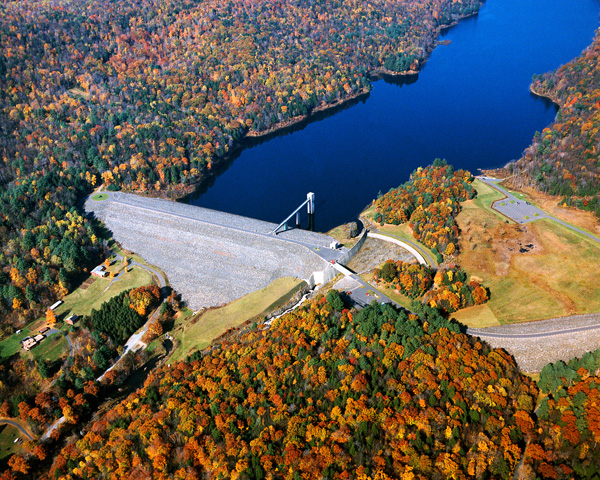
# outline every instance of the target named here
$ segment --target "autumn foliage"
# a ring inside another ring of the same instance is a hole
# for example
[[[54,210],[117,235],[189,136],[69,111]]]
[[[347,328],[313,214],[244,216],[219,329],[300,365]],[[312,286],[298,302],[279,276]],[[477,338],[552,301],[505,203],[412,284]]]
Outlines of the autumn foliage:
[[[475,305],[480,305],[486,303],[489,298],[489,291],[477,281],[473,279],[469,280],[466,272],[455,266],[442,268],[438,270],[434,278],[434,288],[425,294],[423,301],[433,307],[436,307],[447,313],[452,313],[464,308]]]
[[[489,298],[489,291],[474,280],[468,280],[466,272],[456,266],[442,267],[436,272],[431,268],[425,265],[389,260],[373,272],[373,279],[377,282],[387,283],[398,292],[414,299],[420,298],[425,303],[438,308],[446,313],[451,313],[470,306],[486,303]]]
[[[378,478],[400,478],[409,473],[416,479],[481,477],[485,478],[510,478],[525,446],[524,433],[538,391],[533,383],[519,373],[511,357],[459,332],[458,326],[447,321],[434,310],[424,307],[416,316],[397,311],[388,305],[373,304],[359,312],[337,309],[327,301],[337,301],[337,295],[321,296],[273,322],[269,329],[254,329],[237,338],[193,355],[188,362],[176,363],[151,374],[142,388],[93,423],[84,437],[61,450],[48,475],[52,478],[241,478]]]
[[[413,231],[413,236],[428,247],[434,249],[441,254],[451,255],[457,252],[459,231],[455,219],[460,211],[460,202],[473,198],[477,194],[471,184],[473,178],[469,172],[462,170],[455,171],[451,165],[447,165],[445,161],[437,159],[431,167],[419,168],[412,173],[409,181],[395,189],[391,190],[374,201],[375,209],[374,221],[382,223],[399,224],[407,222]]]
[[[600,413],[600,349],[586,354],[582,357],[573,359],[566,364],[561,361],[547,365],[542,369],[538,383],[543,396],[536,410],[540,434],[536,441],[527,447],[525,459],[528,467],[543,479],[596,478],[600,473]]]
[[[598,162],[598,155],[600,151],[599,135],[600,125],[600,33],[597,33],[592,44],[579,57],[564,65],[554,72],[535,76],[531,90],[540,95],[549,97],[560,106],[555,123],[534,136],[532,145],[524,152],[524,156],[518,161],[508,166],[509,180],[514,186],[531,185],[543,191],[560,197],[562,203],[593,212],[600,217],[600,166]]]
[[[373,277],[376,282],[388,282],[399,293],[409,296],[411,298],[417,298],[422,296],[430,289],[433,284],[434,270],[428,266],[417,263],[411,263],[399,261],[388,260],[379,268],[374,270]]]

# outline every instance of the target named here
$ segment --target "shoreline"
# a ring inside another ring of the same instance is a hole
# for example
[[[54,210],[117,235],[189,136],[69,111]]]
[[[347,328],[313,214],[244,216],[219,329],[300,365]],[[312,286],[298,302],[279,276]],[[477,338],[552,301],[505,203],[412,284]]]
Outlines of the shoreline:
[[[493,176],[505,180],[510,177],[509,172],[506,171],[509,166],[510,165],[522,159],[523,155],[520,157],[509,161],[502,167],[491,169],[478,169],[481,173],[488,176]],[[535,82],[532,82],[529,87],[530,93],[539,98],[545,100],[550,101],[560,109],[563,106],[558,98],[550,93],[543,93],[535,89]],[[556,122],[556,115],[554,121],[543,128],[547,128]],[[531,144],[527,147],[531,146]]]
[[[372,82],[388,77],[394,79],[417,76],[426,64],[434,49],[440,45],[447,45],[449,41],[439,39],[442,32],[457,25],[463,20],[479,14],[479,8],[477,11],[461,17],[446,25],[437,26],[433,32],[433,42],[425,47],[425,57],[419,62],[417,70],[408,70],[400,72],[391,71],[379,66],[367,72],[366,76],[370,86],[361,88],[358,92],[330,103],[318,105],[305,115],[293,117],[283,122],[278,123],[265,131],[255,132],[248,130],[243,136],[226,154],[219,157],[214,157],[211,162],[211,169],[203,173],[200,178],[188,184],[180,186],[181,191],[176,192],[172,190],[160,191],[137,191],[123,188],[122,192],[155,198],[160,198],[175,201],[182,201],[191,196],[212,178],[216,177],[219,168],[224,166],[237,154],[244,150],[247,146],[247,142],[263,138],[283,132],[287,129],[293,128],[305,122],[310,122],[312,118],[321,114],[344,106],[361,98],[369,95],[372,88]]]

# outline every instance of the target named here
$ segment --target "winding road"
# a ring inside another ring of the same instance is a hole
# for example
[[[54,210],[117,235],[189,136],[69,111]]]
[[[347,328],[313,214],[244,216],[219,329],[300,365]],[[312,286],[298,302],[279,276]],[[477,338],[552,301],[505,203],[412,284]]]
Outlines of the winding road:
[[[135,333],[129,338],[125,345],[125,349],[122,354],[109,369],[106,370],[101,376],[96,379],[101,382],[107,373],[117,366],[118,363],[126,356],[129,351],[136,351],[150,324],[158,318],[160,314],[160,304],[149,317],[145,324]],[[147,271],[153,275],[157,281],[161,289],[161,293],[163,297],[163,303],[167,300],[164,296],[164,290],[167,285],[166,278],[160,271],[135,261],[131,261],[130,264]],[[116,254],[117,260],[121,260],[124,258],[120,255]]]
[[[0,425],[10,425],[16,428],[29,440],[35,440],[35,435],[29,430],[27,428],[19,419],[5,418],[0,418]]]

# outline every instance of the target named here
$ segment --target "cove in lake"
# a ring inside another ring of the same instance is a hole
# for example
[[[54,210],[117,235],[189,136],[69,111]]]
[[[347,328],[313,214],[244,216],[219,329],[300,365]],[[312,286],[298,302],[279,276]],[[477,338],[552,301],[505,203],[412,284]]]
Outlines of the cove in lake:
[[[296,127],[260,140],[251,141],[207,183],[187,199],[187,203],[278,223],[293,211],[310,190],[316,194],[316,230],[324,231],[353,220],[377,195],[406,181],[415,168],[429,164],[437,157],[444,158],[456,167],[467,169],[476,174],[479,169],[500,167],[517,158],[530,143],[536,130],[541,130],[553,121],[557,110],[551,102],[532,95],[528,89],[533,75],[553,70],[580,54],[591,42],[598,23],[600,5],[597,0],[488,0],[478,14],[443,32],[439,40],[450,40],[450,44],[437,47],[418,76],[375,81],[370,94],[332,111],[323,113]]]

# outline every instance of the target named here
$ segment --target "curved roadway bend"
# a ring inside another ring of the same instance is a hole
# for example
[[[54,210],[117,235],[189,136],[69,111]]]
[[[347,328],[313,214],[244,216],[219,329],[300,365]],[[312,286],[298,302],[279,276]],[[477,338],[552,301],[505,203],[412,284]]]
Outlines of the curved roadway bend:
[[[390,236],[386,235],[379,234],[375,232],[369,232],[368,237],[379,239],[385,241],[396,244],[409,251],[417,260],[420,264],[435,266],[435,263],[431,257],[425,252],[420,252],[417,245],[407,240],[400,240]],[[424,259],[423,255],[427,256],[429,263]]]
[[[0,421],[0,425],[10,425],[16,428],[24,435],[30,440],[34,440],[35,436],[30,431],[26,429],[26,427],[21,424],[18,420],[14,419],[5,418],[1,418]]]
[[[68,343],[70,350],[70,356],[73,356],[73,346],[70,338],[67,333],[66,335],[61,331],[54,328],[45,333],[46,337],[48,337],[53,334],[59,334],[63,335],[66,339]]]

